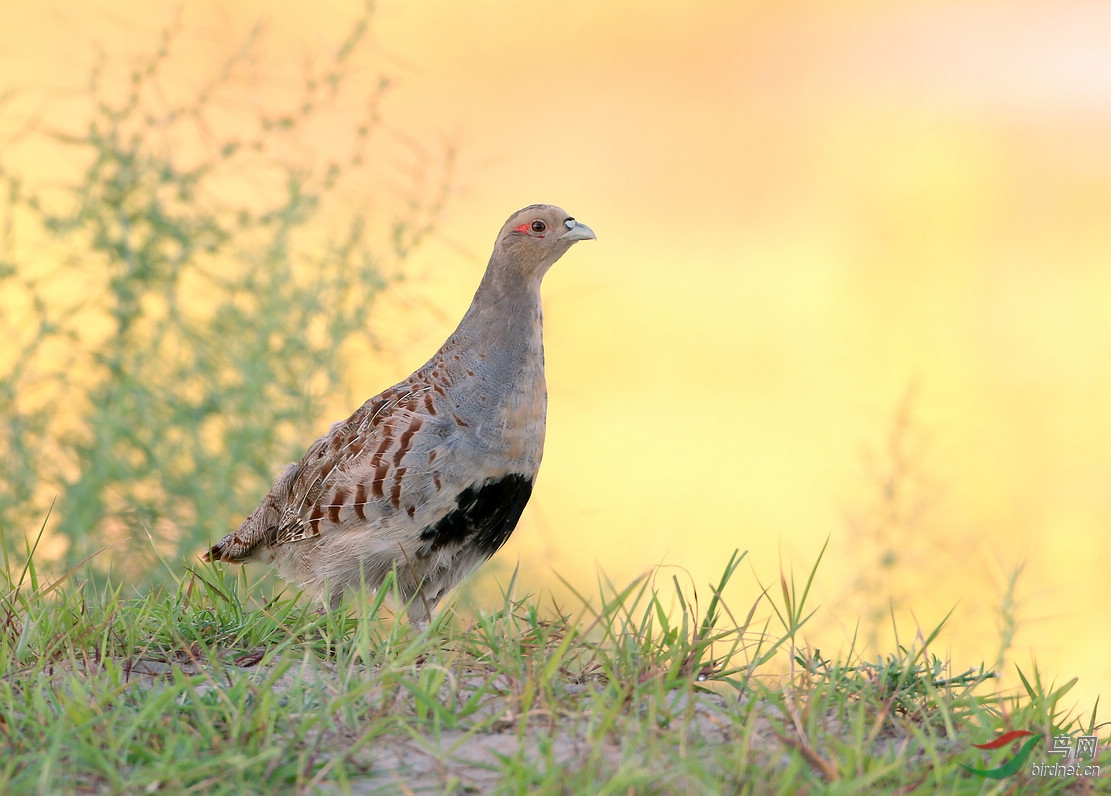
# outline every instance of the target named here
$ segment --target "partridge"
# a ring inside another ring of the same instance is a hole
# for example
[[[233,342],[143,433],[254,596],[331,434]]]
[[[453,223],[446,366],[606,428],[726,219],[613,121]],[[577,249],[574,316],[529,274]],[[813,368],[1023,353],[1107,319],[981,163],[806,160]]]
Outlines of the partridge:
[[[348,588],[362,584],[374,590],[393,571],[411,623],[425,625],[443,596],[467,574],[491,557],[511,535],[531,494],[543,452],[547,401],[542,336],[541,280],[550,267],[576,242],[596,238],[592,230],[553,205],[532,205],[512,215],[500,231],[481,283],[458,327],[430,360],[406,379],[374,397],[312,444],[299,463],[288,465],[252,514],[205,553],[204,560],[240,563],[255,559],[277,565],[282,577],[335,608]]]

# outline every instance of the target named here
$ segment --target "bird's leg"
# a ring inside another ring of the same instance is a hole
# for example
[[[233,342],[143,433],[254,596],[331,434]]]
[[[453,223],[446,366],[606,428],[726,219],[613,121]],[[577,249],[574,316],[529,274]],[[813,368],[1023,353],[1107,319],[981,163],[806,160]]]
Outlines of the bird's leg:
[[[407,616],[410,623],[419,633],[427,629],[436,606],[436,600],[426,598],[424,587],[418,587],[415,594],[409,601],[407,609]]]
[[[343,593],[343,589],[339,588],[332,592],[327,598],[329,611],[330,610],[334,611],[339,609],[342,603]]]

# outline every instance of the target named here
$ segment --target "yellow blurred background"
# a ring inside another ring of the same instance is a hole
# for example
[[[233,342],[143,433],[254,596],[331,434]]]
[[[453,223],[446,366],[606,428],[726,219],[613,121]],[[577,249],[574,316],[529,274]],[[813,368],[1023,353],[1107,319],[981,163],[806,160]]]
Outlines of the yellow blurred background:
[[[373,15],[371,55],[354,65],[354,79],[372,86],[384,71],[395,83],[382,105],[388,152],[456,153],[450,201],[438,229],[370,319],[386,350],[353,368],[352,392],[361,400],[407,374],[439,345],[468,304],[499,226],[512,211],[534,202],[555,202],[596,230],[599,242],[578,246],[549,274],[545,287],[550,404],[548,446],[536,492],[518,532],[472,586],[481,600],[518,564],[527,591],[562,594],[556,573],[589,593],[598,569],[620,584],[661,562],[685,569],[700,586],[716,579],[734,547],[750,552],[727,600],[742,616],[783,567],[802,580],[828,538],[810,603],[821,608],[804,635],[827,655],[847,647],[857,621],[894,605],[904,643],[917,626],[928,632],[953,608],[949,626],[934,649],[958,670],[996,659],[1007,579],[1021,566],[1012,609],[1019,625],[1002,686],[1015,686],[1014,663],[1060,682],[1079,676],[1074,698],[1084,710],[1111,685],[1107,576],[1111,547],[1111,5],[1097,2],[697,2],[383,2]],[[100,49],[121,75],[176,16],[171,4],[95,0],[9,5],[0,28],[0,86],[12,90],[0,127],[37,117],[63,127]],[[361,4],[199,0],[185,6],[172,77],[182,88],[202,84],[261,19],[265,80],[241,87],[245,96],[294,94],[303,70],[342,37]],[[346,189],[345,201],[370,208],[402,200],[384,181]],[[47,177],[64,167],[27,147],[17,155],[22,171]],[[882,632],[872,658],[892,647]]]

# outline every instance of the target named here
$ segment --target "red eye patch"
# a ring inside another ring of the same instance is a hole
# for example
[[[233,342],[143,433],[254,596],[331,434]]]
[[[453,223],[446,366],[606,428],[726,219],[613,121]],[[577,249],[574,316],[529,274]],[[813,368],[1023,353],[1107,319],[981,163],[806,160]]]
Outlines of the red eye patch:
[[[519,232],[525,234],[531,234],[530,224],[526,222],[527,223],[523,223],[514,229],[515,232]]]

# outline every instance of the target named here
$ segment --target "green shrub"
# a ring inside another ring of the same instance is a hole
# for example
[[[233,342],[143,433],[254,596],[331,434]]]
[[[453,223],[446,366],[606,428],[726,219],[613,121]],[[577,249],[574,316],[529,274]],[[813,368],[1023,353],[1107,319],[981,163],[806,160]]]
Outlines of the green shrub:
[[[102,62],[90,80],[90,116],[76,135],[34,130],[39,144],[83,165],[65,185],[40,185],[0,157],[0,336],[0,523],[8,534],[35,530],[53,503],[51,530],[67,542],[59,563],[70,566],[111,543],[113,554],[96,558],[123,567],[127,577],[152,575],[156,555],[189,554],[231,529],[265,492],[276,464],[292,459],[318,429],[323,398],[342,384],[344,343],[367,332],[368,315],[387,278],[431,228],[444,194],[401,202],[400,215],[386,219],[345,212],[336,197],[338,185],[363,171],[386,80],[376,81],[365,104],[366,116],[348,132],[353,149],[342,159],[314,162],[302,140],[321,112],[334,109],[354,82],[348,65],[364,39],[369,19],[362,17],[317,74],[307,76],[291,111],[229,109],[243,71],[251,69],[260,43],[257,33],[184,103],[169,103],[160,81],[173,57],[181,26],[166,32],[155,52],[141,60],[125,86],[109,85]],[[16,245],[16,234],[39,243],[30,252]]]

